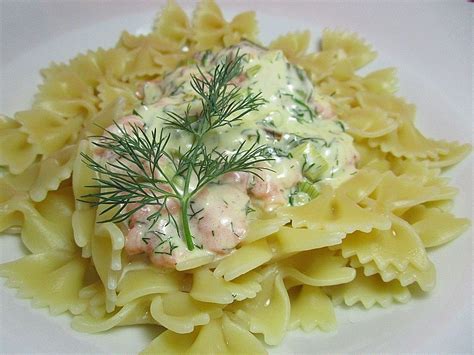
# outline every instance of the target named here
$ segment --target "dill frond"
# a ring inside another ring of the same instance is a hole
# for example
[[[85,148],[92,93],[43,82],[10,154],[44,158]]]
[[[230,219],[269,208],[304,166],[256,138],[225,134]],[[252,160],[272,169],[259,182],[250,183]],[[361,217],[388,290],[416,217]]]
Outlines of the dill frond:
[[[234,56],[229,56],[211,72],[205,73],[198,67],[199,75],[192,76],[191,85],[202,103],[202,112],[191,117],[189,108],[182,114],[168,112],[166,117],[162,118],[166,127],[158,133],[156,129],[148,130],[135,125],[130,132],[116,124],[118,134],[106,129],[106,134],[92,143],[103,149],[110,151],[118,157],[116,161],[102,164],[87,154],[82,154],[83,161],[89,168],[98,173],[95,184],[88,187],[97,188],[99,192],[82,196],[81,201],[106,206],[102,213],[112,211],[112,217],[99,222],[124,222],[140,209],[148,205],[155,205],[159,208],[148,217],[152,227],[164,215],[175,224],[178,235],[183,237],[189,250],[193,250],[195,246],[189,224],[188,210],[192,198],[209,183],[229,172],[247,172],[258,176],[258,171],[265,169],[257,164],[273,159],[268,154],[268,147],[254,143],[246,149],[244,141],[234,152],[223,152],[205,147],[204,138],[209,132],[223,126],[231,126],[242,119],[246,114],[256,110],[265,102],[260,93],[243,95],[238,87],[231,82],[242,73],[242,61],[245,56],[238,53]],[[177,158],[170,155],[167,151],[170,135],[164,132],[170,128],[186,132],[192,136],[193,140],[191,147]],[[167,202],[171,199],[178,200],[181,210],[179,223],[167,208]],[[169,165],[168,169],[162,168],[163,160]]]

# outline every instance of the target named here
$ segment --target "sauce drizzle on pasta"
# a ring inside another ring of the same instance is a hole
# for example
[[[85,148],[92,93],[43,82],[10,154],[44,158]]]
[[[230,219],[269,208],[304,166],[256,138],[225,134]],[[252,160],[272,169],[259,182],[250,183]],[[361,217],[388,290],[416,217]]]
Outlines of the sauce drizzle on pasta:
[[[257,174],[236,171],[220,177],[206,186],[191,200],[188,216],[196,250],[188,250],[180,233],[180,203],[172,200],[167,202],[167,213],[173,217],[165,215],[157,221],[150,220],[150,216],[158,212],[160,205],[145,205],[129,217],[125,249],[131,255],[146,252],[156,266],[171,267],[194,258],[209,256],[223,256],[231,252],[246,237],[251,210],[273,213],[280,207],[290,205],[302,205],[317,196],[319,187],[324,183],[336,187],[356,172],[357,153],[342,121],[338,120],[329,102],[317,93],[307,75],[301,68],[289,63],[281,51],[268,51],[249,42],[244,42],[215,53],[208,51],[196,54],[191,63],[165,75],[163,79],[145,83],[142,90],[143,105],[134,110],[134,115],[122,118],[118,124],[125,133],[132,126],[138,124],[145,132],[162,131],[170,135],[171,146],[168,150],[169,155],[179,157],[192,147],[193,137],[186,131],[166,126],[169,114],[192,116],[202,109],[201,99],[192,85],[192,77],[200,75],[209,76],[217,65],[221,64],[228,58],[243,54],[241,73],[230,82],[242,92],[261,95],[264,102],[258,109],[250,112],[235,123],[218,127],[204,137],[207,149],[229,154],[255,144],[267,146],[267,155],[273,159],[259,164],[263,169]],[[100,156],[106,161],[113,162],[117,157],[107,156],[108,152],[100,151]],[[172,169],[171,163],[163,160],[162,167]],[[110,127],[108,131],[117,131],[117,127]]]

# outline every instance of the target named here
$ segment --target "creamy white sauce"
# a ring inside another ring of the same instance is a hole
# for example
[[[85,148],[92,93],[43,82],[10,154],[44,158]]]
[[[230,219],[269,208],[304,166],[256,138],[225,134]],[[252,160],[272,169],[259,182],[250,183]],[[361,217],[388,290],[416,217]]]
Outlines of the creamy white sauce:
[[[212,254],[223,255],[231,252],[246,235],[247,215],[256,208],[272,212],[277,208],[293,203],[292,194],[306,194],[298,190],[299,182],[308,181],[316,187],[324,183],[336,186],[355,173],[358,156],[350,136],[346,134],[344,124],[336,118],[329,103],[318,94],[304,72],[287,61],[281,51],[267,51],[249,43],[245,42],[215,54],[208,52],[197,54],[194,63],[180,68],[157,81],[146,83],[143,89],[143,105],[136,109],[136,118],[141,117],[147,132],[164,129],[169,130],[172,153],[178,154],[178,148],[183,152],[193,143],[188,133],[164,128],[163,120],[170,111],[182,114],[189,107],[196,112],[201,111],[201,104],[190,84],[191,75],[199,75],[196,64],[205,72],[209,72],[228,55],[245,54],[242,74],[232,81],[243,92],[261,93],[266,102],[256,111],[249,113],[237,123],[216,129],[206,139],[205,144],[211,149],[215,148],[223,152],[233,152],[241,144],[249,145],[255,142],[267,146],[274,159],[265,166],[274,171],[263,170],[258,178],[247,173],[232,173],[207,186],[195,196],[191,204],[190,223],[197,249],[189,252],[179,232],[179,213],[173,213],[181,207],[175,202],[168,219],[164,218],[152,227],[146,218],[151,212],[147,206],[130,219],[126,249],[131,254],[147,252],[153,263],[160,266],[171,267],[195,257]],[[178,223],[168,223],[170,216],[176,219]]]

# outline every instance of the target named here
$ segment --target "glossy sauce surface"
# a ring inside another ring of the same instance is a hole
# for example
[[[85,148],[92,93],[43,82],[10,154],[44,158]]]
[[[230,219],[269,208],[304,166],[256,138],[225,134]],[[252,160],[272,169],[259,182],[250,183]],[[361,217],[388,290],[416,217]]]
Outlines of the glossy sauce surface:
[[[166,75],[161,80],[145,83],[142,94],[143,105],[136,109],[133,116],[126,117],[119,123],[125,126],[141,119],[146,132],[163,130],[171,135],[170,153],[176,155],[189,149],[192,142],[190,135],[182,131],[165,128],[162,119],[167,117],[168,111],[182,114],[187,110],[198,113],[202,108],[200,101],[190,84],[192,75],[200,76],[198,65],[203,73],[209,73],[229,55],[245,54],[242,73],[231,81],[244,93],[260,93],[265,102],[259,109],[248,114],[235,124],[218,128],[207,136],[205,142],[207,147],[225,153],[233,152],[242,144],[246,147],[254,143],[267,146],[269,155],[274,159],[261,165],[269,170],[259,171],[259,177],[248,173],[229,173],[203,188],[192,200],[188,214],[196,248],[189,252],[180,235],[179,202],[170,201],[165,215],[153,227],[147,219],[156,207],[148,206],[136,212],[128,222],[126,249],[130,255],[146,252],[155,266],[172,267],[185,261],[228,254],[245,238],[249,218],[256,209],[270,214],[282,206],[303,204],[316,195],[320,184],[326,183],[337,186],[355,173],[358,155],[342,122],[337,119],[328,101],[318,94],[303,70],[289,63],[280,51],[268,51],[248,42],[244,42],[236,46],[225,49],[217,53],[206,52],[197,54],[192,62]],[[308,185],[311,191],[308,195]]]

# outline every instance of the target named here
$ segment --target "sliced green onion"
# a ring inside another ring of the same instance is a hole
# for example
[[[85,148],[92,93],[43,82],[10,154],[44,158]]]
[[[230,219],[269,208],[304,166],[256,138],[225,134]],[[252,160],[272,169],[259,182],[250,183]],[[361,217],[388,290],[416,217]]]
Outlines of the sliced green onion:
[[[305,193],[312,199],[316,198],[319,194],[319,191],[316,186],[307,181],[302,182],[298,183],[297,187],[297,191]]]
[[[261,69],[261,65],[258,64],[248,69],[246,73],[249,78],[255,76],[260,70]]]
[[[302,165],[302,172],[303,176],[307,178],[312,183],[319,181],[321,177],[326,171],[328,168],[328,164],[327,162],[318,151],[317,147],[311,142],[307,142],[298,146],[291,151],[292,156],[296,159],[299,160]]]

